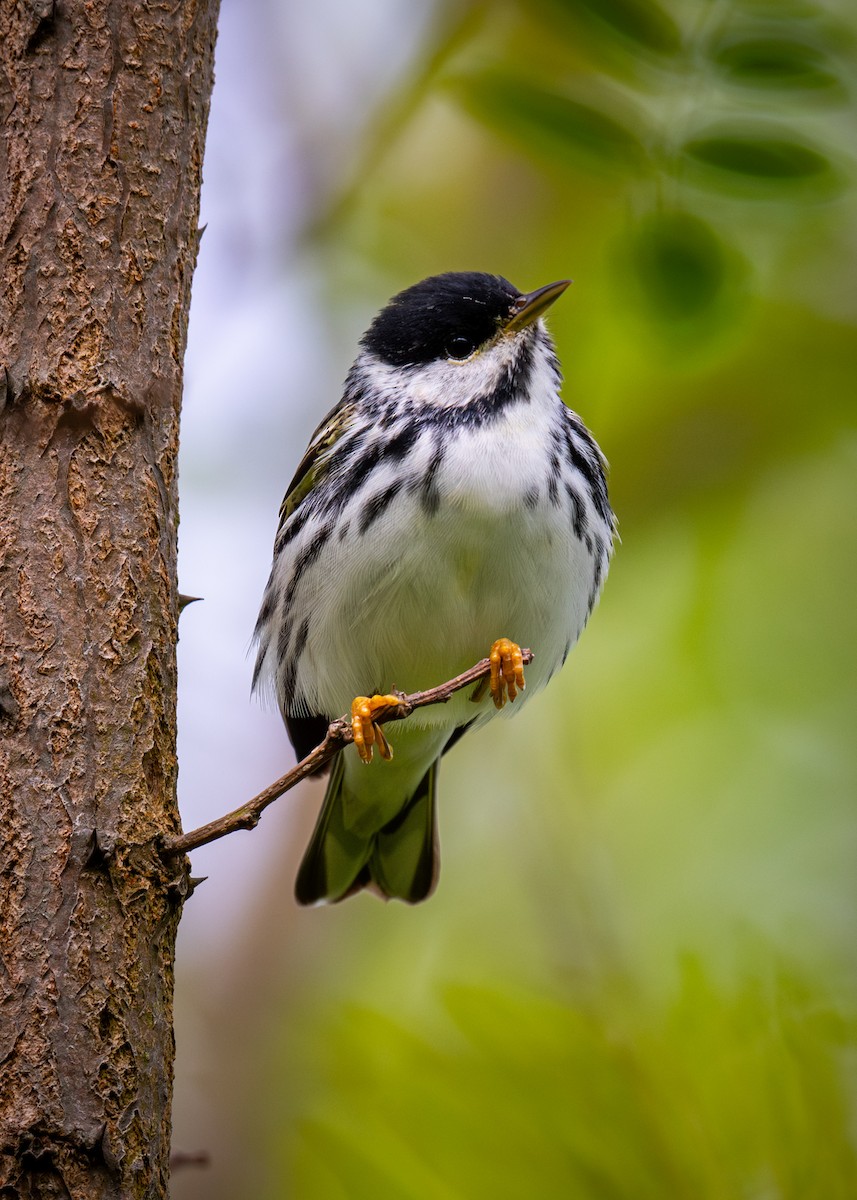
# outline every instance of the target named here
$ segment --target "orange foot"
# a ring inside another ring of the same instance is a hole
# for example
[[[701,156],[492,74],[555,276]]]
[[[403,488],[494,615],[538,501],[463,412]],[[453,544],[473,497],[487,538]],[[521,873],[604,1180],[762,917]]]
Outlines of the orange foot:
[[[351,723],[353,740],[363,763],[371,763],[373,756],[373,746],[377,745],[381,757],[387,760],[393,759],[393,751],[377,721],[378,716],[384,714],[392,708],[399,709],[401,702],[397,695],[357,696],[351,705],[352,717]]]
[[[523,691],[525,687],[522,652],[520,646],[505,637],[494,642],[489,655],[490,663],[490,689],[495,706],[499,710],[504,706],[507,696],[510,701],[514,701],[519,690]]]

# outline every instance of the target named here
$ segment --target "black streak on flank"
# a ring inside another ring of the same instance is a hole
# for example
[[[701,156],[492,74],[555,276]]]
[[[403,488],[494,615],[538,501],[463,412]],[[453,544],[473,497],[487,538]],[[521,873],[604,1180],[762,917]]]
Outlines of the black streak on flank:
[[[358,527],[358,531],[361,535],[365,533],[375,520],[380,517],[401,489],[404,480],[400,479],[390,484],[387,488],[370,498],[364,506]]]
[[[385,446],[383,442],[377,441],[366,449],[364,453],[354,461],[338,481],[335,487],[330,493],[328,501],[328,508],[338,512],[352,499],[368,476],[372,472],[384,455]]]
[[[251,691],[255,690],[259,680],[266,656],[266,649],[260,649],[255,661],[251,684]],[[257,622],[256,630],[254,636],[258,634],[260,630],[259,622]]]
[[[574,533],[578,539],[585,540],[591,554],[592,546],[591,539],[586,531],[587,527],[587,521],[584,503],[571,483],[566,483],[565,488],[568,497]]]
[[[303,573],[318,557],[333,532],[333,524],[329,523],[317,531],[311,541],[300,553],[296,559],[292,575],[288,586],[286,600],[286,608],[290,607],[291,600],[298,583]]]
[[[275,591],[272,585],[272,580],[270,580],[266,589],[261,608],[258,615],[256,626],[256,634],[258,634],[262,628],[270,619],[273,614],[276,601],[276,596]]]
[[[275,541],[274,552],[275,559],[303,528],[313,513],[313,505],[305,503],[288,517],[279,530]]]
[[[589,597],[589,611],[591,614],[600,592],[604,570],[607,560],[607,551],[603,540],[597,533],[594,537],[594,547],[595,569],[592,587]]]
[[[283,675],[282,694],[288,706],[293,698],[298,665],[307,639],[311,619],[307,617],[300,626],[295,641],[294,649],[290,658],[280,660],[280,664],[286,663]]]
[[[346,468],[330,489],[326,506],[327,511],[341,512],[344,506],[351,501],[372,471],[382,462],[388,459],[399,461],[410,451],[422,431],[422,426],[418,421],[413,421],[387,441],[378,440],[368,446],[360,456],[349,455],[349,461]],[[364,532],[368,526],[361,523],[360,532]],[[393,497],[395,490],[385,502],[385,506]]]
[[[594,595],[597,596],[601,584],[604,566],[606,559],[606,552],[604,544],[601,538],[596,535],[595,542],[595,570],[593,583]]]
[[[442,463],[444,455],[443,446],[438,442],[436,446],[425,475],[420,484],[420,502],[423,509],[430,516],[436,514],[440,501],[440,497],[436,482],[436,478]]]
[[[612,515],[608,499],[604,473],[597,458],[597,450],[591,437],[579,422],[573,421],[572,426],[565,429],[565,440],[569,460],[585,479],[599,514],[608,525],[611,523]],[[587,447],[589,455],[581,449],[580,442]]]
[[[548,492],[548,497],[551,504],[555,507],[559,505],[559,488],[560,460],[558,454],[554,453],[551,458],[549,465]]]
[[[285,617],[280,627],[277,643],[277,662],[282,663],[287,660],[293,625],[293,620],[289,617]]]

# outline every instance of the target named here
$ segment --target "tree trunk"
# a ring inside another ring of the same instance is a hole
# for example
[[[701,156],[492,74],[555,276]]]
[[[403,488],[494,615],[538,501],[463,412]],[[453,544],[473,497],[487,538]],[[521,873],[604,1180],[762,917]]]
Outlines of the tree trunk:
[[[198,242],[198,203],[219,0],[0,0],[0,108],[5,126],[0,197],[0,879],[0,1196],[31,1197],[159,1197],[167,1195],[173,1046],[172,1005],[174,939],[186,882],[185,862],[163,867],[156,839],[177,830],[175,732],[177,449],[182,370],[191,279]]]

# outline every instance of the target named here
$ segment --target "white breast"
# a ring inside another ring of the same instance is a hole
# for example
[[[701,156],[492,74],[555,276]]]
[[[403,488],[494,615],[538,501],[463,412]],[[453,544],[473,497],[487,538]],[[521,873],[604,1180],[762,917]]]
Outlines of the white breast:
[[[363,537],[354,534],[327,543],[316,570],[307,574],[300,608],[313,614],[296,678],[296,691],[311,712],[344,713],[355,694],[396,689],[415,691],[441,683],[486,656],[493,641],[504,636],[533,649],[537,659],[527,671],[528,695],[546,683],[580,633],[587,618],[595,570],[592,552],[575,536],[567,507],[546,502],[550,433],[559,403],[555,377],[546,364],[532,376],[531,403],[510,405],[497,419],[476,429],[460,428],[444,444],[444,456],[436,480],[438,504],[432,512],[420,500],[418,490],[403,489]],[[415,482],[424,474],[437,443],[427,431],[405,462],[379,467],[372,479],[373,494],[381,491],[405,466]],[[421,710],[414,722],[449,725],[474,715],[466,696],[451,710],[442,706]],[[357,494],[352,505],[358,513],[366,495]]]

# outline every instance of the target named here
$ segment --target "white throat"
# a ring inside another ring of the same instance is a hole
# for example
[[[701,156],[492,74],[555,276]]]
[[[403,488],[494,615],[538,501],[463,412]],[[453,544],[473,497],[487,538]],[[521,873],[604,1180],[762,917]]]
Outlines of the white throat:
[[[532,338],[532,331],[526,330],[509,336],[500,336],[487,347],[476,352],[466,360],[440,359],[427,364],[398,366],[384,362],[364,349],[354,364],[370,394],[380,401],[405,399],[417,406],[463,407],[479,397],[490,396],[501,384],[524,350],[524,342]],[[542,337],[532,340],[536,369],[550,358]]]

